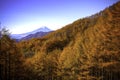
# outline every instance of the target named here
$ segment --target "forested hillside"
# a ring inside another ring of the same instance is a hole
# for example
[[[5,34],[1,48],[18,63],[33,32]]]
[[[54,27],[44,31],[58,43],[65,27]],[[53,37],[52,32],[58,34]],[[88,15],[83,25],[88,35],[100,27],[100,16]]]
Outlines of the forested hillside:
[[[18,42],[20,43],[15,43],[16,48],[18,48],[19,52],[20,53],[22,58],[16,58],[19,60],[24,60],[19,62],[21,62],[21,67],[18,69],[22,69],[25,71],[20,71],[22,75],[19,76],[23,77],[16,80],[22,80],[20,79],[27,80],[119,80],[120,72],[120,1],[117,3],[94,15],[80,19],[72,23],[67,25],[61,29],[58,30],[50,33],[47,35],[41,38],[35,38],[30,40],[24,41]],[[3,50],[4,51],[7,53],[7,51]],[[20,63],[16,63],[16,65],[18,64]]]

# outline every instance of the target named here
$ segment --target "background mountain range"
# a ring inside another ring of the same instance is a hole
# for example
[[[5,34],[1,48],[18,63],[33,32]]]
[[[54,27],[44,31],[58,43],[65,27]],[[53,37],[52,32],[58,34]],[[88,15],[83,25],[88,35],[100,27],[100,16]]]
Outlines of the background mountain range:
[[[25,33],[21,34],[11,34],[11,38],[13,38],[19,40],[27,40],[32,38],[36,38],[44,36],[50,32],[53,31],[45,26],[42,27],[41,27],[37,29],[30,32]]]

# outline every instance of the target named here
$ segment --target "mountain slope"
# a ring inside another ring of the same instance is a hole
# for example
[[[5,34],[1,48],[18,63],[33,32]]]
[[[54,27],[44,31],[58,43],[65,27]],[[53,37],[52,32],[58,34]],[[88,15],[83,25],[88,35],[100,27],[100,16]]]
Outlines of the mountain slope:
[[[25,64],[27,65],[29,69],[33,71],[35,75],[32,77],[36,77],[39,80],[39,79],[48,80],[46,79],[67,80],[119,80],[120,72],[120,21],[120,1],[102,11],[101,12],[86,18],[80,19],[58,30],[47,35],[42,38],[34,39],[27,41],[23,41],[17,44],[22,50],[24,54],[27,59]]]

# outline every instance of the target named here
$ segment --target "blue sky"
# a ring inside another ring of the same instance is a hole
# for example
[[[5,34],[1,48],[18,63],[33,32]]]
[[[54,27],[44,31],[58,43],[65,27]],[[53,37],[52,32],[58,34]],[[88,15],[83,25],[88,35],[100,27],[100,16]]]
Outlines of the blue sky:
[[[45,26],[46,26],[51,29],[54,30],[58,29],[68,24],[69,24],[78,19],[81,18],[88,16],[89,16],[98,12],[104,9],[109,6],[118,1],[119,0],[0,0],[0,19],[1,25],[6,27],[14,34],[18,34],[27,32],[32,31],[40,27]]]

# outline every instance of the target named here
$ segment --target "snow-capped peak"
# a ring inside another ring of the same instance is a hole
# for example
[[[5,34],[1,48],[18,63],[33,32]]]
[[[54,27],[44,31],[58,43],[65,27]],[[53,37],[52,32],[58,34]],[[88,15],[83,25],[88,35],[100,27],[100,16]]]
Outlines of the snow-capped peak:
[[[31,34],[38,32],[46,32],[53,31],[51,30],[45,26],[41,27],[29,33],[33,33]]]

